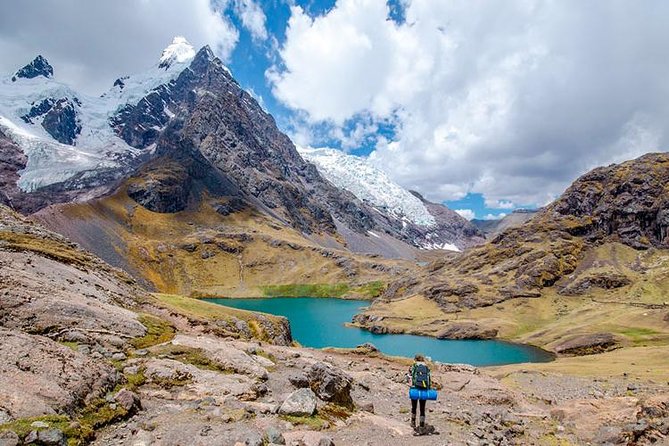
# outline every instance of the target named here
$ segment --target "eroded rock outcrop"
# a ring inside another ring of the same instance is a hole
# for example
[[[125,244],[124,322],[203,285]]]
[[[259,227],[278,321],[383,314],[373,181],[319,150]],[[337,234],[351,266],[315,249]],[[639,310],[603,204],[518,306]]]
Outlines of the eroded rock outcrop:
[[[92,397],[102,395],[118,381],[117,372],[111,364],[98,361],[48,339],[0,327],[0,410],[9,416],[9,420],[61,413],[72,413]]]

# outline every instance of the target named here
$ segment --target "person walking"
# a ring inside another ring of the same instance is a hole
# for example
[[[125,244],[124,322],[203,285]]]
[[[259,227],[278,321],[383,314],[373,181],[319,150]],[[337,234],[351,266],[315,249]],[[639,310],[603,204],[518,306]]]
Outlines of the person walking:
[[[415,361],[410,368],[408,376],[410,380],[412,390],[415,389],[419,391],[426,391],[430,390],[432,386],[430,370],[425,361],[424,355],[416,354],[414,359]],[[418,434],[423,434],[427,429],[425,412],[426,410],[426,397],[421,398],[419,394],[426,392],[414,392],[410,390],[411,408],[411,425]],[[420,410],[419,427],[416,426],[416,417],[418,407]]]

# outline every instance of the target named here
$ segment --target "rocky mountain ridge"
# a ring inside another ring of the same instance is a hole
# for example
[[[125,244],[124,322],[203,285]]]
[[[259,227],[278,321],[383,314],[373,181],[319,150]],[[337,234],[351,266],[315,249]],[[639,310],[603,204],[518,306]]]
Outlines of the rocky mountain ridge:
[[[406,190],[391,180],[386,173],[373,166],[365,159],[347,154],[335,149],[303,149],[299,150],[301,155],[308,161],[315,164],[321,174],[335,185],[352,193],[360,200],[373,207],[378,211],[402,222],[403,230],[412,240],[412,244],[423,249],[442,249],[459,251],[483,242],[483,235],[465,219],[445,206],[429,202],[416,192]]]
[[[491,444],[505,445],[570,443],[655,445],[669,434],[669,395],[661,383],[633,382],[619,376],[579,377],[530,370],[489,372],[464,365],[431,364],[434,385],[440,390],[443,400],[429,405],[428,421],[439,434],[415,437],[408,421],[405,375],[408,361],[381,356],[369,343],[349,351],[323,351],[290,346],[290,335],[284,319],[231,309],[179,296],[146,294],[126,273],[113,268],[58,234],[54,234],[0,205],[0,443],[7,446],[34,444],[60,446],[162,444],[168,446],[181,444],[230,446],[276,444],[307,446],[366,444],[371,446],[392,445]]]
[[[228,70],[207,46],[196,52],[183,38],[177,38],[164,52],[158,64],[145,73],[118,79],[110,90],[98,98],[82,95],[54,79],[52,75],[21,79],[0,85],[0,126],[7,146],[15,144],[28,159],[24,164],[6,161],[2,168],[18,176],[18,189],[37,198],[13,201],[12,205],[29,212],[49,204],[76,199],[88,199],[111,192],[149,160],[154,167],[163,159],[183,159],[170,153],[187,152],[206,164],[225,185],[217,189],[235,189],[235,198],[308,235],[313,234],[352,251],[377,253],[394,257],[413,257],[412,248],[447,248],[456,237],[462,237],[461,248],[478,242],[476,231],[471,227],[454,234],[439,223],[427,233],[391,214],[381,214],[349,192],[334,186],[322,177],[313,165],[304,161],[288,137],[279,131],[274,121],[232,77]],[[168,178],[164,175],[141,183],[145,186],[163,191],[157,194],[149,190],[141,191],[135,180],[132,194],[151,210],[177,212],[184,210],[184,197],[164,195],[171,188],[160,185],[163,180],[173,184],[188,181],[188,176]],[[162,200],[174,200],[174,205],[152,204],[147,198],[163,194]],[[2,196],[21,195],[11,184],[6,184]],[[215,196],[221,190],[206,190]],[[458,225],[449,219],[449,228]]]

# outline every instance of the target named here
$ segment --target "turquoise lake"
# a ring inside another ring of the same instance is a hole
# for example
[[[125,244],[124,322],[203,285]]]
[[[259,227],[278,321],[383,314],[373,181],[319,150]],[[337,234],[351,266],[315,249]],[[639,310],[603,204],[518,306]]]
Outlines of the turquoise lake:
[[[240,309],[258,311],[287,317],[290,322],[293,339],[306,347],[319,348],[330,347],[353,348],[368,341],[387,354],[397,356],[412,357],[417,353],[421,353],[441,362],[470,364],[476,366],[496,365],[527,362],[546,362],[552,360],[552,355],[543,350],[530,346],[494,340],[479,341],[473,340],[442,340],[424,336],[393,334],[374,334],[366,330],[345,326],[360,309],[370,304],[366,301],[329,298],[315,298],[304,297],[296,298],[207,299],[211,302]]]

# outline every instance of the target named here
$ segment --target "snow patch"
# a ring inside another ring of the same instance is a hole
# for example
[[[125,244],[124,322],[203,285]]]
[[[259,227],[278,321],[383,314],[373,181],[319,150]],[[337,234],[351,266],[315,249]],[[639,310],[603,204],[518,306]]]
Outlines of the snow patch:
[[[349,155],[338,150],[326,148],[308,149],[298,147],[298,151],[305,160],[314,164],[322,175],[336,186],[352,193],[359,199],[374,207],[382,213],[388,214],[398,219],[407,220],[419,226],[430,227],[436,224],[435,218],[429,212],[421,200],[391,180],[386,173],[368,163],[365,158]]]
[[[145,72],[135,75],[123,77],[105,93],[97,97],[84,94],[52,78],[38,77],[11,83],[11,77],[0,79],[0,126],[10,139],[19,145],[28,158],[27,167],[20,173],[19,188],[28,192],[44,186],[64,181],[85,171],[93,175],[95,170],[121,167],[120,160],[134,158],[144,151],[131,147],[116,135],[110,124],[110,119],[126,104],[136,104],[151,91],[163,85],[167,85],[189,66],[196,53],[192,46],[182,37],[178,36],[162,53],[160,60]],[[81,125],[81,131],[73,145],[62,144],[55,140],[41,125],[42,117],[33,120],[29,124],[20,118],[27,114],[33,106],[48,98],[57,99],[66,98],[75,104],[78,121]],[[166,108],[165,113],[171,118],[175,114]]]
[[[173,38],[172,43],[165,48],[162,53],[159,66],[162,67],[169,68],[174,62],[181,63],[189,62],[195,57],[196,52],[193,46],[189,43],[185,37],[181,36],[177,36]]]

